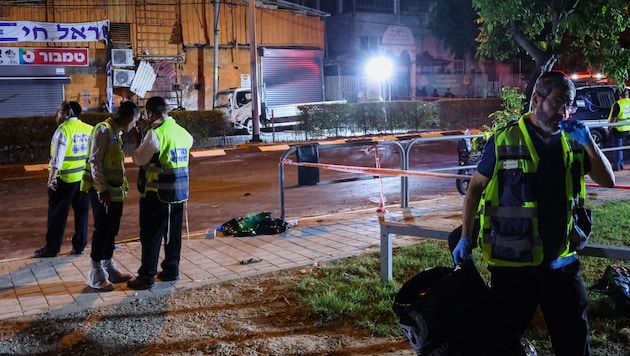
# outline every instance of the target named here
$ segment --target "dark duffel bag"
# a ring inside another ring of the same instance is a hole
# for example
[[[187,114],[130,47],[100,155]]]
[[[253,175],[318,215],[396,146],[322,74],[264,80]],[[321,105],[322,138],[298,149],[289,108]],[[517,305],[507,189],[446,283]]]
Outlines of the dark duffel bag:
[[[481,350],[488,345],[478,333],[485,332],[486,328],[482,326],[484,318],[482,314],[488,299],[489,289],[479,274],[474,264],[470,260],[465,262],[457,269],[446,267],[436,267],[425,270],[404,284],[395,297],[393,309],[397,316],[401,327],[418,355],[481,355],[485,353]]]

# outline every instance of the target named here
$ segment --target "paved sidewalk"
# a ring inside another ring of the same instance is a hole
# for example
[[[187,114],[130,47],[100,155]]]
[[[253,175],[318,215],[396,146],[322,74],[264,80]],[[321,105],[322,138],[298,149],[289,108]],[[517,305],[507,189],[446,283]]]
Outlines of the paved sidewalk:
[[[137,291],[127,288],[125,283],[117,285],[112,292],[95,292],[84,284],[89,267],[89,246],[83,256],[63,255],[55,258],[33,259],[0,260],[0,320],[20,316],[34,316],[47,312],[60,314],[169,294],[182,290],[291,268],[309,266],[314,264],[380,250],[380,229],[375,211],[376,207],[359,212],[306,219],[284,233],[276,235],[262,235],[254,237],[217,237],[213,239],[205,239],[206,232],[192,233],[189,240],[183,241],[180,268],[180,280],[172,282],[161,282],[156,279],[156,285],[150,290]],[[448,232],[460,224],[462,199],[458,194],[411,203],[411,208],[388,207],[387,221],[403,221]],[[141,247],[138,241],[122,243],[113,255],[120,269],[135,275],[140,263]],[[629,199],[630,171],[616,172],[619,189],[589,188],[589,199],[597,198],[607,200]],[[416,243],[423,239],[418,237],[394,235],[392,240],[394,246]],[[252,258],[262,259],[258,262],[242,265],[241,261]]]
[[[0,319],[21,316],[33,316],[47,312],[60,314],[174,293],[179,290],[198,287],[290,268],[301,267],[378,250],[380,242],[380,231],[375,209],[370,211],[356,212],[349,217],[327,222],[326,218],[316,219],[314,223],[305,221],[279,235],[262,235],[254,237],[217,237],[213,239],[205,239],[205,233],[191,234],[190,239],[183,241],[180,268],[180,280],[172,282],[161,282],[157,279],[154,287],[149,290],[136,291],[128,288],[125,283],[116,285],[114,291],[98,293],[84,284],[90,266],[89,249],[82,256],[64,255],[54,258],[35,259],[30,258],[0,261]],[[450,229],[459,223],[460,197],[454,195],[450,197],[432,199],[412,204],[410,209],[390,208],[392,212],[386,214],[386,219],[392,221],[414,218],[414,223],[423,224]],[[140,263],[141,247],[138,241],[122,243],[113,255],[121,270],[135,275]],[[406,236],[394,236],[393,242],[396,246],[418,242],[421,238]],[[256,258],[262,261],[243,265],[240,261]]]

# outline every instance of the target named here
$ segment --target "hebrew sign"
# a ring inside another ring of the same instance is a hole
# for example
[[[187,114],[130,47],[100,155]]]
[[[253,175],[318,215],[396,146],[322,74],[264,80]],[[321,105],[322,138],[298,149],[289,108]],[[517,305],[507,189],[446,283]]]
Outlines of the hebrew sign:
[[[40,65],[89,66],[88,48],[29,48],[7,47],[0,47],[0,66],[13,65]]]
[[[107,36],[109,25],[109,20],[93,21],[95,22],[73,23],[38,22],[30,21],[0,21],[0,43],[25,42],[82,42],[107,41]]]

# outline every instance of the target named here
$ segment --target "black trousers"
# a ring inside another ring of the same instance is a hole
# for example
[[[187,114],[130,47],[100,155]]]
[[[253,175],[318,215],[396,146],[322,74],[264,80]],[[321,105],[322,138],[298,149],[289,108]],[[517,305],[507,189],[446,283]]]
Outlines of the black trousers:
[[[89,208],[89,204],[87,194],[80,192],[80,182],[72,183],[67,183],[60,179],[57,179],[57,190],[48,189],[48,217],[45,249],[48,253],[55,254],[59,254],[63,242],[68,214],[71,206],[74,212],[74,224],[75,231],[72,240],[73,249],[77,251],[83,251],[87,244]]]
[[[536,310],[538,305],[541,307],[551,339],[555,356],[575,356],[590,355],[590,347],[588,335],[589,329],[586,311],[588,297],[586,289],[579,273],[581,265],[578,260],[564,267],[554,270],[546,270],[528,267],[516,268],[493,268],[491,272],[490,313],[490,335],[503,342],[505,346],[512,350],[519,349],[520,340],[525,333]]]
[[[161,265],[162,269],[166,274],[173,275],[179,274],[179,266],[181,249],[183,210],[183,203],[174,203],[170,204],[162,202],[157,198],[157,193],[153,192],[148,192],[145,197],[140,199],[140,239],[142,248],[141,265],[138,271],[139,278],[147,280],[152,280],[157,273],[157,266],[162,239],[164,239],[164,259]]]
[[[115,248],[115,238],[119,232],[120,222],[123,210],[123,202],[111,202],[107,208],[99,201],[98,194],[95,189],[91,189],[88,193],[89,199],[92,207],[94,220],[94,229],[92,237],[91,250],[90,256],[92,260],[97,261],[111,259]]]

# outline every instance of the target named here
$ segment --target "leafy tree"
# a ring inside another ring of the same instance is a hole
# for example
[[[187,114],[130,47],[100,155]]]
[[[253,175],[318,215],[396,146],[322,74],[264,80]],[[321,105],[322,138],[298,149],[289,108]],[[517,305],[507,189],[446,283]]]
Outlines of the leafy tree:
[[[582,54],[586,62],[601,69],[612,79],[621,85],[627,80],[630,63],[630,51],[620,45],[619,36],[630,24],[627,0],[609,0],[605,1],[577,0],[472,0],[473,5],[480,15],[479,21],[481,28],[477,38],[479,42],[478,53],[481,57],[504,60],[521,52],[527,53],[535,62],[537,68],[530,74],[525,94],[529,99],[535,80],[542,72],[552,70],[560,57],[570,56],[574,53]]]

